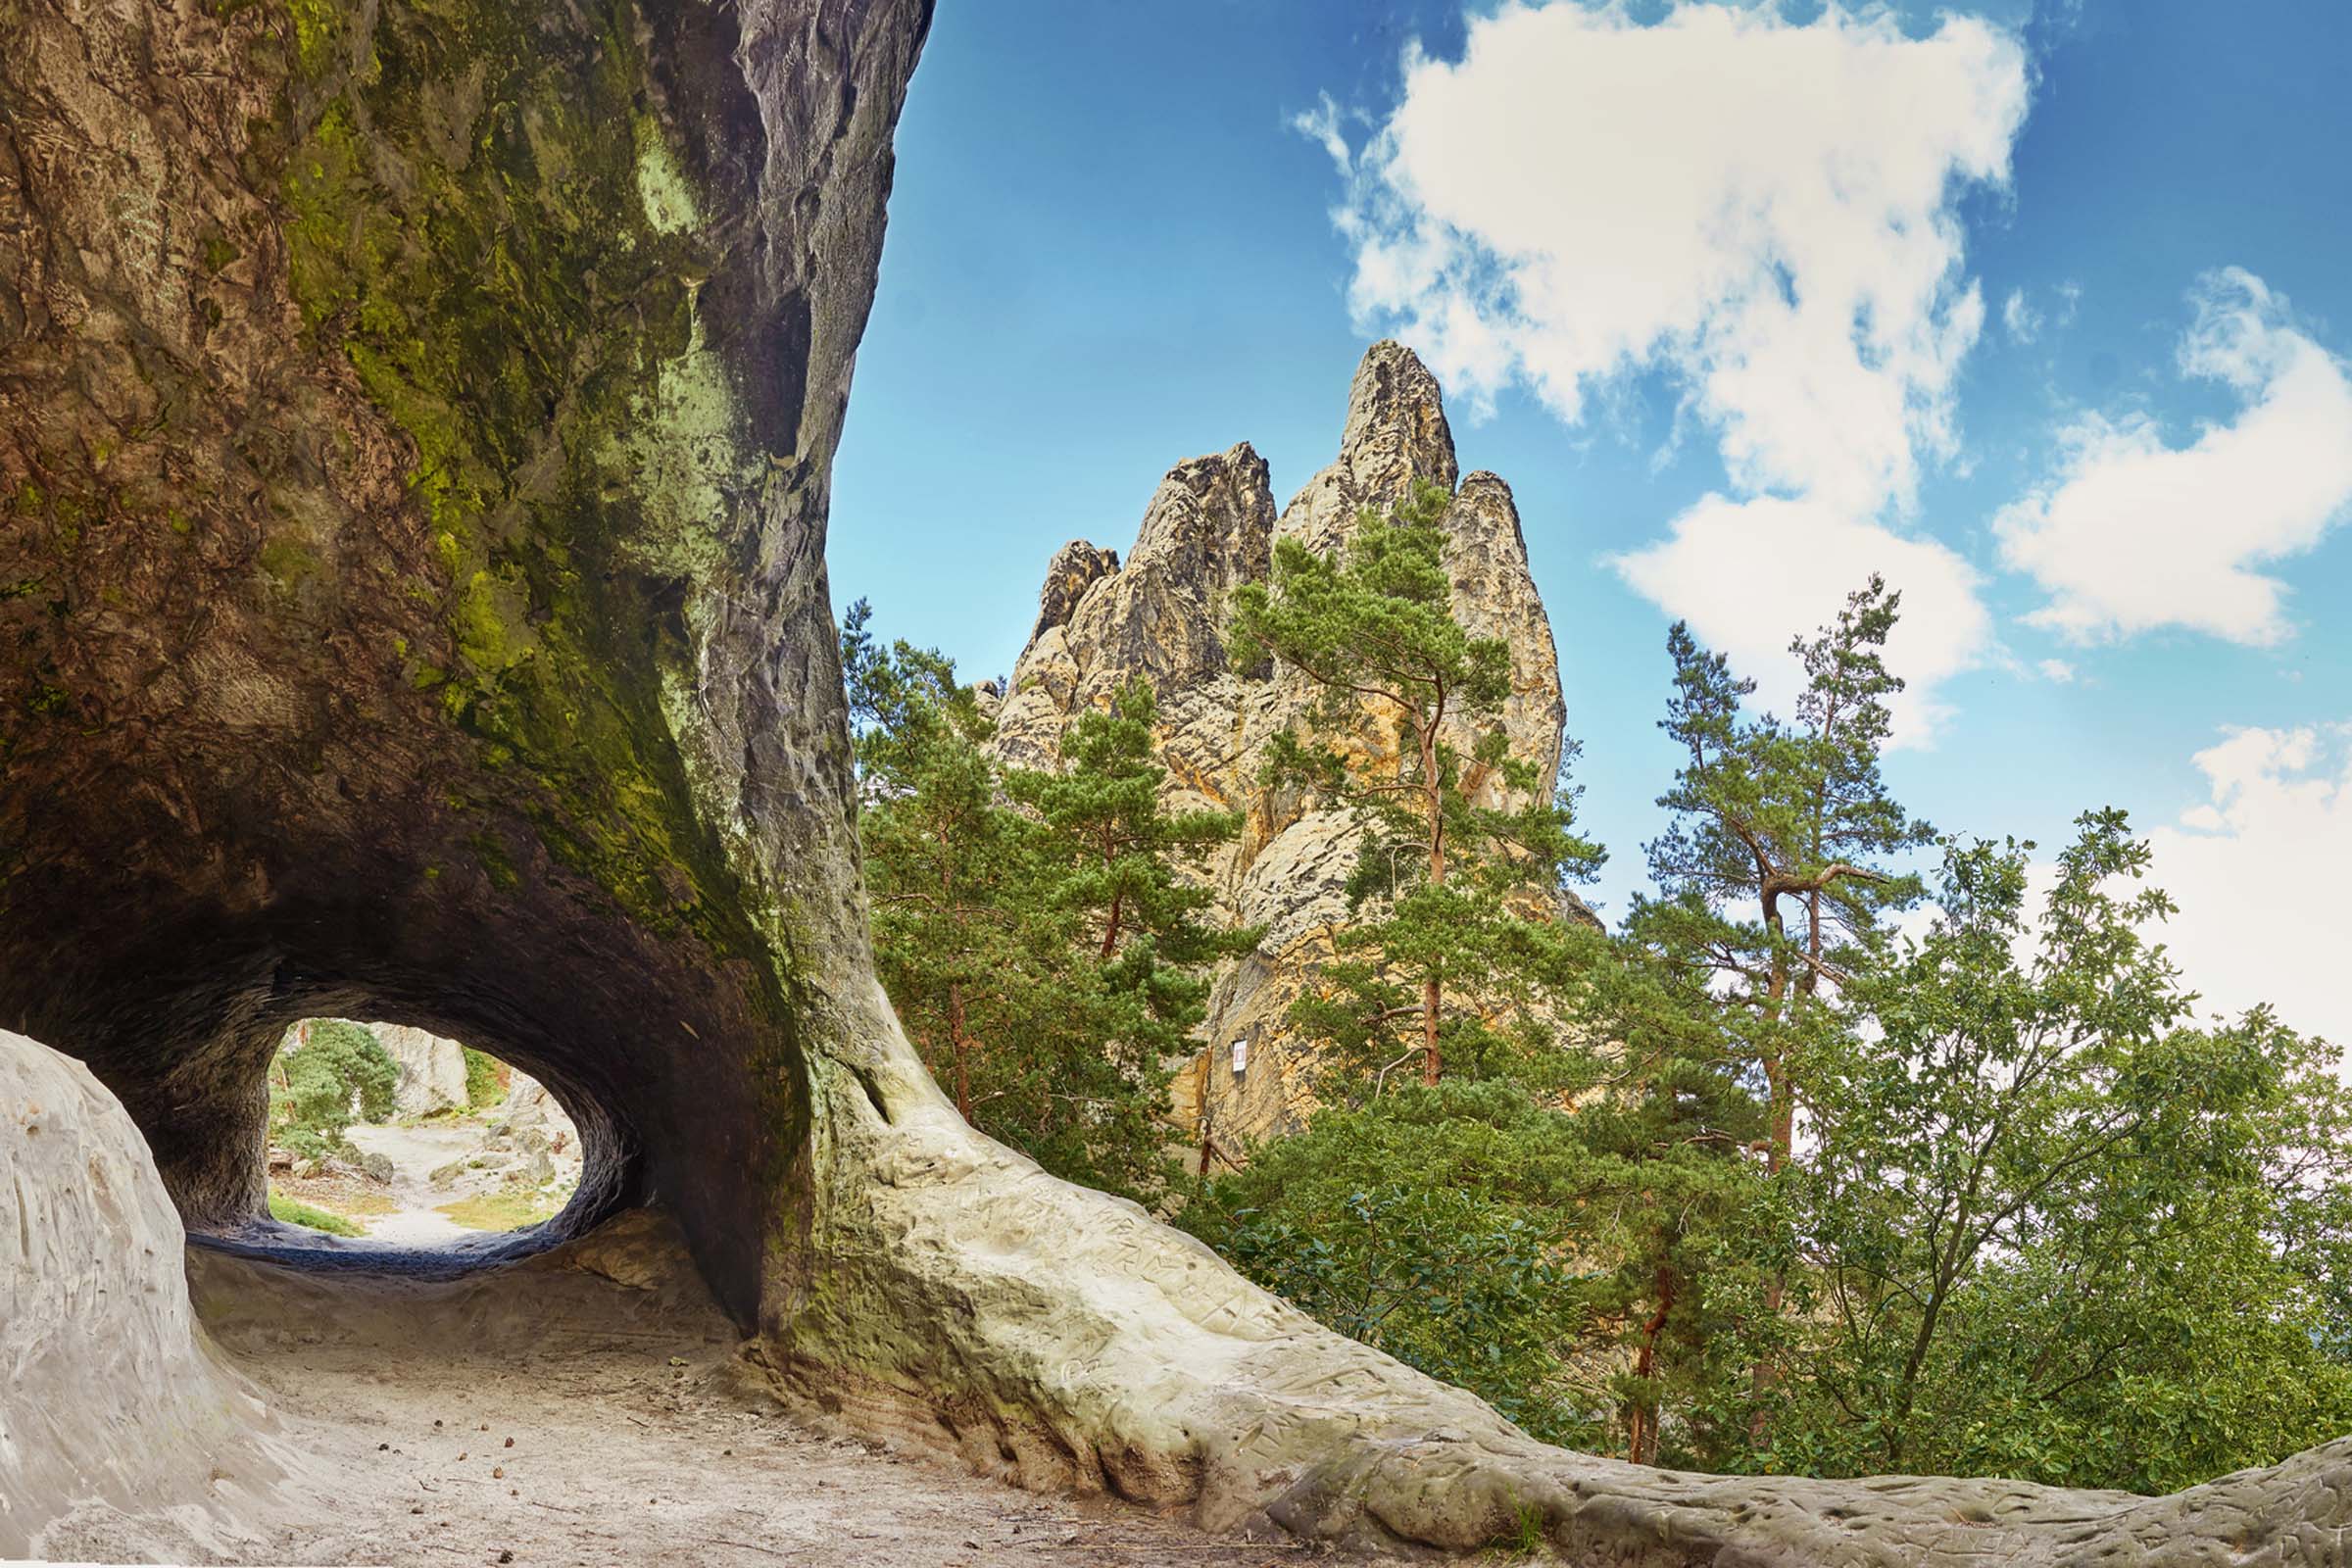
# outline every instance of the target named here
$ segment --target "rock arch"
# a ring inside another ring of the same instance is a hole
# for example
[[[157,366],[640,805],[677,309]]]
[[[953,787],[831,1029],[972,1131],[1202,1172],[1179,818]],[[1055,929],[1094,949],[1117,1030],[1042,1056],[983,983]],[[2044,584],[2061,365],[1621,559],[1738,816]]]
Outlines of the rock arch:
[[[365,1015],[466,1038],[545,1078],[598,1121],[600,1198],[573,1217],[657,1199],[678,1214],[701,1269],[773,1374],[863,1424],[926,1438],[1025,1484],[1103,1487],[1226,1525],[1254,1515],[1306,1534],[1474,1546],[1532,1507],[1563,1546],[1620,1563],[2186,1561],[2226,1538],[2260,1561],[2327,1561],[2347,1516],[2342,1450],[2158,1503],[1987,1483],[1781,1484],[1670,1476],[1542,1448],[1475,1400],[1321,1330],[1128,1205],[1060,1184],[965,1129],[920,1070],[872,977],[858,888],[842,703],[822,556],[828,478],[881,242],[893,125],[929,19],[929,0],[271,1],[258,6],[16,0],[0,64],[0,1023],[86,1060],[144,1131],[167,1187],[192,1224],[258,1213],[261,1073],[276,1029],[304,1014]]]

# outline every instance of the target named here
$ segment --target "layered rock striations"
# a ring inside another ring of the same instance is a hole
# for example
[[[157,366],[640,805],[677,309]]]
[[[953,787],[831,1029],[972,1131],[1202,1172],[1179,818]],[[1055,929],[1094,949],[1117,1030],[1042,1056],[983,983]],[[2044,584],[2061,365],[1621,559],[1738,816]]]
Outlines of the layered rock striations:
[[[232,1520],[285,1480],[286,1470],[267,1440],[270,1412],[248,1381],[217,1361],[191,1307],[183,1264],[183,1230],[137,1130],[115,1098],[78,1062],[20,1036],[0,1030],[0,1560],[40,1556],[43,1532],[79,1509],[187,1513],[200,1536],[213,1512]],[[184,1549],[184,1540],[165,1540],[154,1550]]]
[[[1007,763],[1055,766],[1063,727],[1139,676],[1156,689],[1171,806],[1242,810],[1245,831],[1204,869],[1229,920],[1267,929],[1257,951],[1219,971],[1203,1032],[1204,1051],[1177,1080],[1177,1113],[1201,1149],[1237,1158],[1250,1142],[1297,1128],[1312,1102],[1313,1050],[1287,1027],[1284,1015],[1331,953],[1332,935],[1350,919],[1344,890],[1358,845],[1349,817],[1265,784],[1259,774],[1267,739],[1298,720],[1315,694],[1302,675],[1274,666],[1235,669],[1220,640],[1227,601],[1237,585],[1268,580],[1274,540],[1292,538],[1321,554],[1344,547],[1360,513],[1388,511],[1427,482],[1453,494],[1444,520],[1454,613],[1474,635],[1502,639],[1511,651],[1511,693],[1500,718],[1513,755],[1549,782],[1562,757],[1565,715],[1554,639],[1529,568],[1523,532],[1508,485],[1488,471],[1460,476],[1438,382],[1408,349],[1384,341],[1365,354],[1351,384],[1338,457],[1277,513],[1266,462],[1246,444],[1175,466],[1154,492],[1126,562],[1082,540],[1063,547],[1050,566],[1035,629],[998,705],[995,749]],[[1521,805],[1493,777],[1473,787],[1487,806]],[[1244,1042],[1244,1071],[1232,1070],[1234,1041]]]

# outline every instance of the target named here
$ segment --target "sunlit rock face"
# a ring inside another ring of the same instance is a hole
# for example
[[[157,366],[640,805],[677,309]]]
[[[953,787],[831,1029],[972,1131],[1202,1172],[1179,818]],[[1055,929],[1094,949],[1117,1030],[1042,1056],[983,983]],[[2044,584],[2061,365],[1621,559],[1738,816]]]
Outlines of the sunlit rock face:
[[[36,1556],[41,1532],[77,1508],[242,1507],[280,1478],[279,1466],[254,1438],[267,1424],[268,1409],[244,1380],[216,1362],[193,1319],[182,1262],[183,1231],[137,1130],[117,1101],[78,1062],[22,1037],[0,1030],[0,1559]]]
[[[465,1052],[460,1043],[415,1027],[377,1023],[366,1026],[393,1061],[400,1074],[394,1092],[395,1111],[405,1115],[424,1115],[449,1108],[466,1109],[468,1100]]]
[[[1220,639],[1233,588],[1269,579],[1273,541],[1293,538],[1321,554],[1344,548],[1363,511],[1387,512],[1427,482],[1454,493],[1444,522],[1454,613],[1474,635],[1503,639],[1511,653],[1512,692],[1499,718],[1513,753],[1547,782],[1558,769],[1566,715],[1553,635],[1530,571],[1523,532],[1508,485],[1490,472],[1461,476],[1438,383],[1409,349],[1384,341],[1365,354],[1349,388],[1338,456],[1277,514],[1267,464],[1246,444],[1173,467],[1153,494],[1127,561],[1082,540],[1063,547],[1049,568],[1035,629],[995,710],[997,755],[1016,766],[1055,766],[1061,732],[1078,713],[1105,707],[1128,679],[1148,679],[1157,693],[1169,806],[1243,810],[1244,835],[1203,868],[1227,920],[1267,928],[1257,951],[1220,969],[1202,1035],[1205,1050],[1176,1081],[1177,1114],[1198,1144],[1237,1158],[1252,1142],[1298,1129],[1313,1102],[1314,1051],[1288,1028],[1284,1015],[1331,954],[1331,934],[1350,920],[1344,890],[1358,847],[1349,818],[1261,781],[1263,747],[1270,734],[1297,722],[1315,695],[1303,676],[1274,666],[1234,669]],[[1480,789],[1483,805],[1525,805],[1494,779]],[[1368,727],[1364,747],[1378,767],[1394,766]],[[1234,1072],[1234,1042],[1243,1043],[1242,1071]]]

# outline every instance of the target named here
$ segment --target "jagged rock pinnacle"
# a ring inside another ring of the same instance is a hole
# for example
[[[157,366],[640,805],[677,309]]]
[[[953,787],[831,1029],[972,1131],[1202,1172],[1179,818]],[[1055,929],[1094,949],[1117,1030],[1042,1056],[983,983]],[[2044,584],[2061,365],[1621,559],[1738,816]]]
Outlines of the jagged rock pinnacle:
[[[1273,666],[1235,671],[1220,640],[1226,604],[1237,585],[1267,580],[1275,537],[1294,538],[1320,552],[1342,547],[1363,512],[1391,509],[1423,480],[1455,491],[1458,467],[1438,380],[1407,348],[1386,341],[1367,350],[1352,378],[1337,460],[1314,475],[1276,518],[1267,465],[1248,444],[1176,465],[1153,493],[1125,564],[1092,545],[1065,546],[1050,565],[1037,629],[1015,667],[1011,690],[997,709],[997,753],[1017,765],[1054,766],[1062,730],[1077,713],[1105,705],[1124,682],[1140,675],[1155,686],[1171,805],[1244,810],[1245,835],[1208,869],[1207,878],[1235,922],[1268,927],[1261,950],[1218,975],[1204,1040],[1213,1045],[1249,1037],[1255,1067],[1243,1080],[1201,1069],[1179,1081],[1179,1110],[1207,1138],[1242,1142],[1296,1126],[1309,1105],[1302,1089],[1306,1054],[1289,1036],[1283,1015],[1326,956],[1329,930],[1348,917],[1344,888],[1355,853],[1353,823],[1263,784],[1257,763],[1270,737],[1296,722],[1314,695],[1303,679]],[[1548,780],[1563,747],[1564,715],[1553,639],[1529,568],[1521,525],[1508,486],[1484,471],[1461,482],[1444,521],[1456,615],[1478,635],[1500,638],[1510,647],[1514,686],[1501,717],[1513,750]],[[1509,805],[1497,783],[1489,804]]]

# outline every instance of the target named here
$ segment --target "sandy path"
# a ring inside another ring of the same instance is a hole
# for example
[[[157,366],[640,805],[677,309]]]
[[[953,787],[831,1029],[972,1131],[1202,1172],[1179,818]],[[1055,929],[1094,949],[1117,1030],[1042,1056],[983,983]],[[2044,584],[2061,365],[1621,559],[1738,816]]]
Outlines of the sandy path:
[[[623,1221],[623,1243],[579,1261],[599,1237],[516,1266],[445,1283],[300,1271],[196,1250],[190,1253],[193,1294],[217,1343],[273,1404],[288,1477],[268,1490],[273,1518],[245,1520],[244,1540],[172,1532],[173,1520],[94,1510],[47,1544],[54,1557],[257,1563],[694,1564],[722,1568],[911,1568],[1011,1565],[1063,1568],[1250,1568],[1313,1560],[1321,1554],[1294,1544],[1209,1536],[1121,1504],[1042,1497],[810,1428],[776,1402],[737,1356],[737,1337],[686,1273],[671,1232]]]
[[[437,1246],[475,1234],[437,1211],[437,1205],[460,1196],[459,1191],[437,1191],[428,1181],[430,1171],[471,1152],[480,1143],[484,1130],[478,1122],[463,1121],[410,1126],[356,1124],[347,1131],[350,1142],[365,1152],[381,1153],[392,1160],[395,1172],[388,1194],[397,1206],[393,1213],[361,1217],[369,1238],[406,1246]]]

